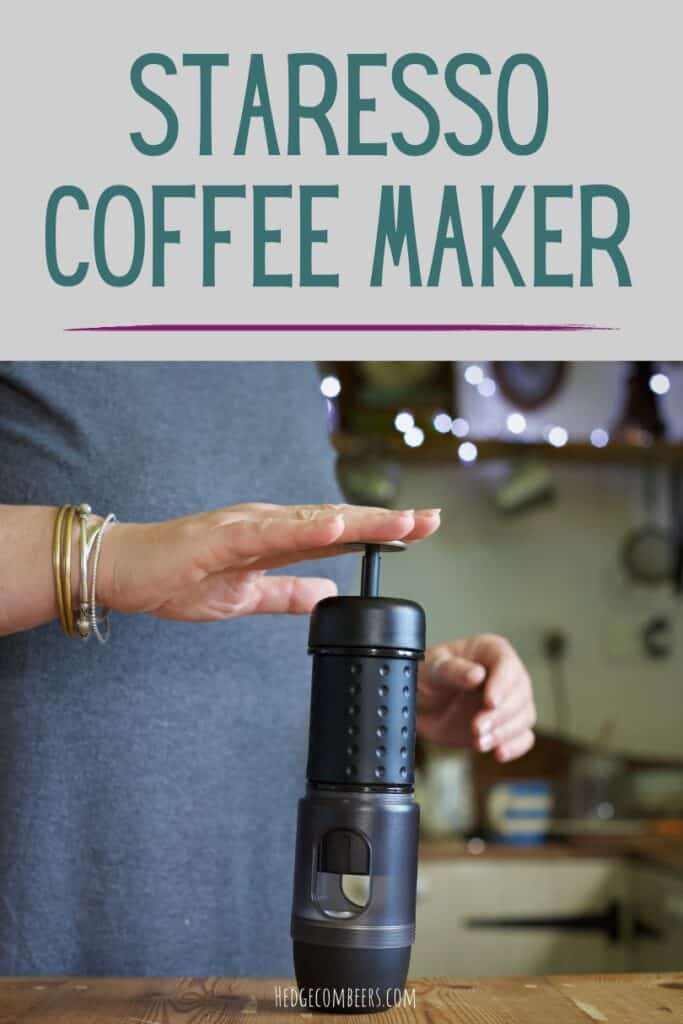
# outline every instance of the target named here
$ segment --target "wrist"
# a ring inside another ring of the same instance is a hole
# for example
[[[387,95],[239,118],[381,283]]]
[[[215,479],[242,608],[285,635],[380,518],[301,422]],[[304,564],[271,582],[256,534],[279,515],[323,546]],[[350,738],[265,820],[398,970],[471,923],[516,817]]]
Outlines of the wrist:
[[[120,611],[121,603],[119,589],[117,582],[117,565],[120,564],[122,546],[125,542],[131,525],[115,521],[108,525],[102,538],[100,553],[97,569],[96,588],[96,602],[98,607],[105,607]],[[99,523],[103,522],[103,517],[98,517]],[[91,564],[89,570],[89,580],[91,571]]]

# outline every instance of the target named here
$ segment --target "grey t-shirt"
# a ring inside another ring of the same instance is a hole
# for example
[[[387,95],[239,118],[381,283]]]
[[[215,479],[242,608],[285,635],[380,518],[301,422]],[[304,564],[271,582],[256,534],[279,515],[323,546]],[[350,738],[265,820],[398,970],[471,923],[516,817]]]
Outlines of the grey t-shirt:
[[[310,668],[306,651],[307,617],[268,616],[197,625],[113,615],[111,642],[105,647],[64,639],[57,623],[0,639],[0,974],[291,974],[289,923],[297,799],[304,787]],[[88,500],[101,515],[113,510],[124,522],[164,519],[245,501],[316,502],[340,500],[315,366],[297,363],[0,363],[0,503],[58,504]],[[339,559],[295,569],[331,576],[348,587],[351,563]]]

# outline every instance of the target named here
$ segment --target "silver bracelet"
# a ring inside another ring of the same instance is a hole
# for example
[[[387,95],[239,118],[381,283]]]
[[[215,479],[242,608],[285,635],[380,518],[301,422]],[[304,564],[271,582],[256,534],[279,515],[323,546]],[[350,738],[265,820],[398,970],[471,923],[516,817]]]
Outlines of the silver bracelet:
[[[108,526],[117,521],[115,514],[111,512],[97,528],[91,537],[86,549],[88,557],[94,544],[94,552],[92,558],[92,564],[88,612],[90,632],[94,633],[100,643],[105,645],[110,635],[110,608],[104,608],[99,619],[97,615],[96,594],[97,575],[103,536]],[[104,634],[99,630],[99,623],[104,623]]]
[[[79,521],[80,547],[80,576],[79,611],[76,621],[76,629],[79,636],[85,641],[89,638],[90,628],[88,601],[87,566],[90,549],[87,536],[87,521],[92,512],[91,506],[85,502],[76,507]]]

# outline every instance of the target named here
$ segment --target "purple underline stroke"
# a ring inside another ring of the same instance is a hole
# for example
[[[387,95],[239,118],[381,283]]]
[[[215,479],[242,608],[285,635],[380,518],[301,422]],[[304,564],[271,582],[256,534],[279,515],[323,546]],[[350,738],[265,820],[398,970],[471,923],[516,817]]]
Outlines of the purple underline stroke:
[[[263,323],[154,323],[150,324],[122,324],[68,327],[64,330],[69,333],[94,332],[124,333],[131,332],[160,333],[166,332],[261,333],[332,333],[355,332],[380,333],[403,332],[407,333],[510,332],[564,332],[609,331],[620,330],[615,327],[587,324],[564,323],[544,324],[505,323]]]

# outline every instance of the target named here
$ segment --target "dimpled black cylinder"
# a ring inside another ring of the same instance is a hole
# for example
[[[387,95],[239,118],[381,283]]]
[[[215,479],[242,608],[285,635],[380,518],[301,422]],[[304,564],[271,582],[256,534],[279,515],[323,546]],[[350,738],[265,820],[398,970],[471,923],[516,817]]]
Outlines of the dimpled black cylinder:
[[[412,787],[414,780],[414,755],[417,666],[425,648],[425,619],[423,609],[413,601],[395,598],[343,596],[325,599],[317,605],[311,617],[308,647],[313,656],[313,664],[307,777],[310,783],[335,786]]]
[[[313,664],[307,777],[311,783],[395,787],[412,786],[414,782],[414,762],[417,655],[405,652],[401,658],[386,650],[370,654],[361,650],[327,649],[313,650]]]

